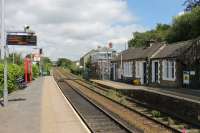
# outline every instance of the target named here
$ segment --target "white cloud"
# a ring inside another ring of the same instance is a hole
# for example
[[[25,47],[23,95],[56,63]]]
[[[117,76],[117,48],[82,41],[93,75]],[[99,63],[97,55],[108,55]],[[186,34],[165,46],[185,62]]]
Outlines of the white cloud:
[[[182,11],[178,13],[178,16],[181,16],[185,14],[185,11]]]
[[[30,25],[33,30],[37,32],[38,38],[38,47],[44,48],[45,55],[55,59],[59,57],[64,57],[72,59],[78,59],[82,55],[92,48],[96,48],[97,45],[107,45],[111,41],[113,42],[114,46],[117,50],[124,48],[124,42],[132,36],[132,32],[137,31],[143,31],[146,29],[136,23],[137,17],[132,14],[128,9],[127,0],[33,0],[18,0],[20,1],[12,0],[7,0],[6,7],[6,18],[7,30],[13,30],[22,29],[25,24]]]

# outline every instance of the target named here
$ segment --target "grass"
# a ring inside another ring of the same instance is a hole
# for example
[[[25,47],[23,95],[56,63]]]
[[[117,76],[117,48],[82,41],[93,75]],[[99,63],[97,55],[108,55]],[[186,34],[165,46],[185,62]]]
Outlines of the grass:
[[[109,92],[105,95],[108,97],[124,105],[128,104],[127,103],[126,97],[122,95],[118,92],[113,90],[109,90]]]
[[[152,109],[151,113],[153,117],[157,118],[161,117],[161,113],[159,111],[153,110]]]
[[[168,116],[168,121],[169,125],[174,125],[175,123],[173,119],[169,117]]]

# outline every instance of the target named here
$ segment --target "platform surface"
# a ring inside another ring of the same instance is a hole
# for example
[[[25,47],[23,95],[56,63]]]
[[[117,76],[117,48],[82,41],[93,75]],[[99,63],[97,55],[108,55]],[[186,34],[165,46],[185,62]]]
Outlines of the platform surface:
[[[109,87],[114,89],[123,90],[141,90],[148,91],[154,93],[158,93],[162,95],[166,95],[178,98],[187,100],[198,103],[200,104],[200,90],[196,90],[180,88],[181,89],[164,88],[158,88],[146,86],[137,86],[129,84],[118,82],[107,80],[91,80],[91,81],[100,85],[108,86]]]
[[[61,92],[54,80],[52,76],[46,77],[40,78],[35,81],[28,87],[24,90],[17,91],[9,95],[9,99],[8,106],[4,107],[0,106],[0,133],[58,133],[68,133],[66,132],[75,133],[85,133],[90,132],[78,116]]]

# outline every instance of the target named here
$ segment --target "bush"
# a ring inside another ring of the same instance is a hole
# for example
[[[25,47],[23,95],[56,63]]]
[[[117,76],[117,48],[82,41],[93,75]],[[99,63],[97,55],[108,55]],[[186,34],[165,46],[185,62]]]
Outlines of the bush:
[[[0,87],[0,99],[3,95],[3,84],[1,84]]]
[[[37,78],[39,75],[39,69],[38,65],[32,65],[32,70],[33,78]]]
[[[50,71],[52,68],[52,64],[51,63],[47,63],[43,65],[43,72],[46,72],[46,75],[50,75]]]
[[[151,111],[152,116],[157,118],[160,117],[161,117],[161,113],[158,111],[155,110]]]
[[[189,12],[185,13],[185,14],[174,18],[173,23],[166,38],[167,42],[171,43],[181,41],[185,41],[191,39],[198,38],[196,37],[200,36],[200,7],[197,7],[193,9],[191,10],[193,11]]]
[[[9,93],[13,91],[18,89],[19,87],[17,83],[16,84],[16,79],[20,77],[23,77],[23,67],[18,65],[13,64],[9,64],[8,67],[8,91]],[[0,64],[0,94],[1,92],[0,96],[1,96],[3,91],[4,78],[3,74],[4,76],[4,65],[2,64]]]

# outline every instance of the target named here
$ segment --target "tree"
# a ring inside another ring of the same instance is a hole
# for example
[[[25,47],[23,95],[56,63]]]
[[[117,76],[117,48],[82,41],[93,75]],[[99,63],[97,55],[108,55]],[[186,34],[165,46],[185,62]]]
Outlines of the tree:
[[[185,11],[188,11],[186,12],[190,11],[189,12],[193,10],[192,9],[196,8],[196,7],[200,6],[200,0],[186,0],[184,4],[185,5],[186,5]]]
[[[52,67],[52,62],[49,57],[43,57],[41,58],[42,60],[41,59],[42,64],[42,68],[45,73],[46,71],[49,76],[50,72],[50,71]]]
[[[140,47],[147,46],[149,45],[149,41],[153,40],[159,42],[166,41],[166,37],[168,34],[170,27],[170,25],[164,24],[157,24],[156,28],[153,30],[148,31],[141,33],[139,32],[135,32],[133,35],[133,37],[130,41],[129,39],[128,45],[129,43],[129,47]]]
[[[8,63],[13,63],[14,60],[14,64],[20,65],[23,64],[23,59],[21,55],[22,54],[16,53],[13,53],[9,54],[7,61],[8,59]]]
[[[87,80],[89,80],[91,78],[92,72],[92,63],[91,56],[90,56],[87,61],[86,63],[86,67],[84,72],[83,77],[84,78]]]
[[[90,56],[86,63],[86,68],[91,69],[92,67],[92,65],[91,56]]]
[[[66,67],[70,69],[73,63],[71,60],[64,58],[59,58],[57,62],[57,66],[62,67]]]
[[[166,38],[167,42],[171,43],[174,42],[183,41],[195,38],[199,36],[200,36],[200,7],[193,8],[191,12],[187,12],[183,15],[175,17],[173,21],[173,23],[170,29]]]
[[[42,60],[44,64],[52,64],[52,62],[49,57],[42,57]]]

